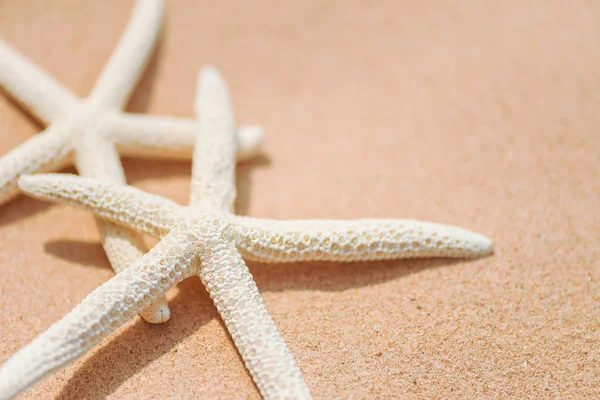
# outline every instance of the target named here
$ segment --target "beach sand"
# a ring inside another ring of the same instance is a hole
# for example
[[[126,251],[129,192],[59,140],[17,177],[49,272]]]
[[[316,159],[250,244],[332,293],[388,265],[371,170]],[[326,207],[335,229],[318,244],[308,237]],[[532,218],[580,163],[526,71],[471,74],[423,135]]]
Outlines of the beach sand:
[[[600,3],[585,1],[375,1],[201,2],[183,0],[167,2],[164,28],[157,50],[127,110],[152,114],[192,117],[196,74],[204,64],[216,65],[230,84],[238,122],[263,124],[267,134],[265,157],[238,167],[238,212],[263,218],[414,218],[462,226],[493,238],[496,253],[480,260],[420,260],[354,263],[310,263],[283,265],[248,263],[265,301],[316,399],[600,398],[600,62]],[[74,364],[33,387],[22,398],[95,399],[181,398],[256,399],[260,397],[199,278],[190,278],[169,293],[172,320],[160,326],[149,325],[137,316]],[[92,290],[113,276],[91,214],[63,205],[53,205],[21,196],[0,208],[0,363],[64,315]],[[88,94],[129,18],[133,1],[0,1],[0,36],[82,97]],[[189,194],[190,163],[124,159],[128,181],[135,186],[185,204]],[[43,129],[4,94],[0,98],[0,155]]]

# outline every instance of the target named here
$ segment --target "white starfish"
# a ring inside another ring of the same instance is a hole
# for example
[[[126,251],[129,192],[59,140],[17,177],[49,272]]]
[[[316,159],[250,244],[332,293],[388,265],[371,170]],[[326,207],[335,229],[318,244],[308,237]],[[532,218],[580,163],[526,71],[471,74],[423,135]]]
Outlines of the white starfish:
[[[100,217],[162,239],[149,253],[91,293],[73,311],[15,354],[0,370],[0,398],[9,397],[76,358],[174,285],[193,274],[199,275],[213,300],[261,394],[266,398],[309,398],[310,394],[303,381],[301,373],[268,313],[242,257],[255,261],[286,262],[317,260],[351,261],[417,257],[476,257],[489,254],[492,250],[491,240],[461,228],[410,220],[363,220],[351,221],[317,220],[278,221],[236,216],[230,212],[235,197],[234,174],[234,120],[225,86],[215,69],[207,69],[201,75],[196,111],[199,115],[198,146],[194,152],[190,206],[184,207],[155,195],[148,194],[129,186],[119,186],[87,178],[59,174],[24,176],[18,182],[24,191],[38,198],[66,202],[94,212]]]
[[[0,84],[43,122],[51,125],[41,134],[27,141],[0,159],[0,205],[18,194],[17,180],[21,175],[60,169],[70,162],[74,163],[80,174],[122,184],[125,178],[119,155],[177,158],[191,158],[195,139],[195,121],[191,119],[132,114],[121,111],[144,68],[159,31],[163,7],[162,0],[138,0],[132,17],[117,47],[101,74],[90,96],[82,100],[0,40]],[[103,221],[97,221],[103,244],[111,264],[117,273],[147,252],[141,237],[128,230]],[[263,133],[260,127],[250,126],[240,130],[238,137],[238,157],[248,157],[255,154],[262,141]],[[158,323],[166,321],[170,314],[165,298],[161,297],[157,302],[144,309],[142,316],[149,322]]]

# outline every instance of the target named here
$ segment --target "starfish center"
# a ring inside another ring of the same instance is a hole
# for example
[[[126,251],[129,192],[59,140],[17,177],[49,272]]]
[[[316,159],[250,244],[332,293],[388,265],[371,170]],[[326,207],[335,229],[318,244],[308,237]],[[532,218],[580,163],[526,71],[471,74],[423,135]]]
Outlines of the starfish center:
[[[72,130],[76,136],[88,134],[98,135],[102,130],[108,119],[109,115],[113,113],[113,111],[91,101],[83,101],[75,107],[75,109],[68,115],[66,123],[70,125]]]

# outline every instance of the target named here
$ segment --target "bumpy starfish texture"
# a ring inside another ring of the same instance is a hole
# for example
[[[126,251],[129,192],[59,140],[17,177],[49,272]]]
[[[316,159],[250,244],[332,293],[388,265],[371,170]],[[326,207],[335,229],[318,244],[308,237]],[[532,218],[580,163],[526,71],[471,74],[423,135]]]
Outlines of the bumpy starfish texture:
[[[164,227],[161,241],[147,254],[93,292],[73,311],[20,351],[0,369],[0,398],[9,398],[32,383],[76,358],[180,281],[194,274],[198,274],[209,292],[255,382],[265,398],[309,398],[310,394],[304,382],[300,371],[268,312],[249,271],[235,245],[235,233],[229,220],[229,210],[235,197],[234,176],[236,142],[234,119],[226,86],[215,69],[207,69],[202,75],[198,89],[197,111],[199,118],[197,141],[203,146],[196,146],[193,158],[193,174],[190,207],[181,207],[157,197],[153,208],[146,202],[138,203],[136,199],[127,205],[152,213],[165,213],[160,218],[171,216],[170,225]],[[120,190],[116,190],[114,196],[107,193],[102,201],[109,205],[119,203]],[[37,175],[21,177],[22,187],[29,188],[28,182]],[[86,196],[87,200],[99,205],[99,198]],[[115,185],[112,189],[119,187],[128,191],[128,186]],[[154,227],[154,222],[148,221],[147,228]]]
[[[44,123],[51,124],[44,132],[27,141],[0,159],[0,205],[19,194],[17,182],[21,175],[60,169],[72,161],[80,174],[120,184],[126,183],[119,155],[172,158],[191,158],[195,141],[195,121],[191,119],[132,114],[121,111],[144,68],[159,31],[163,7],[162,0],[139,0],[135,7],[132,18],[117,47],[101,74],[90,96],[82,101],[70,91],[23,57],[8,45],[0,40],[0,85],[34,114]],[[117,273],[147,252],[140,236],[126,229],[104,221],[97,221],[104,247],[113,268]],[[263,139],[262,129],[256,125],[240,129],[237,139],[238,158],[255,155]],[[142,311],[142,317],[151,323],[165,322],[170,314],[166,300],[161,298]]]
[[[287,262],[318,260],[353,261],[416,257],[478,257],[492,253],[492,243],[486,237],[460,228],[410,220],[363,220],[349,221],[315,220],[278,221],[237,216],[230,212],[235,197],[234,174],[234,122],[225,85],[216,71],[208,68],[201,76],[196,111],[199,116],[198,144],[194,153],[190,205],[186,207],[128,186],[120,186],[92,179],[60,174],[23,176],[18,183],[25,192],[41,199],[66,202],[93,212],[99,217],[162,239],[149,253],[93,292],[73,311],[13,356],[0,370],[0,398],[12,395],[76,358],[178,282],[194,274],[201,277],[252,377],[264,398],[311,398],[300,371],[267,311],[243,258],[260,261]]]

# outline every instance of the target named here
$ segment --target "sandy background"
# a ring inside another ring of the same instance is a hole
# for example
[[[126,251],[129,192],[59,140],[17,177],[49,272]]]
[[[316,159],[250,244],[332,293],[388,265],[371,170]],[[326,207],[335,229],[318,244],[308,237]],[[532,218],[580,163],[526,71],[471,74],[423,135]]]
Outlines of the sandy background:
[[[238,211],[259,217],[302,218],[408,217],[461,225],[494,238],[495,255],[476,261],[429,260],[347,264],[317,263],[282,265],[249,264],[268,307],[317,398],[600,398],[600,266],[599,257],[600,221],[600,3],[592,1],[432,1],[292,1],[200,2],[168,1],[162,39],[149,70],[128,109],[162,115],[191,116],[198,67],[208,63],[218,66],[230,84],[239,123],[261,123],[267,130],[266,158],[242,166]],[[172,317],[168,324],[153,327],[136,317],[78,362],[34,387],[24,398],[259,398],[256,390],[199,279],[193,277],[170,292]],[[0,363],[70,310],[93,289],[114,275],[102,250],[92,217],[82,211],[21,197],[0,208]],[[5,0],[0,3],[0,36],[80,95],[87,95],[128,20],[133,1],[79,1]],[[190,163],[124,160],[131,184],[183,203],[188,199]],[[0,155],[5,153],[42,129],[3,95],[0,99]]]

